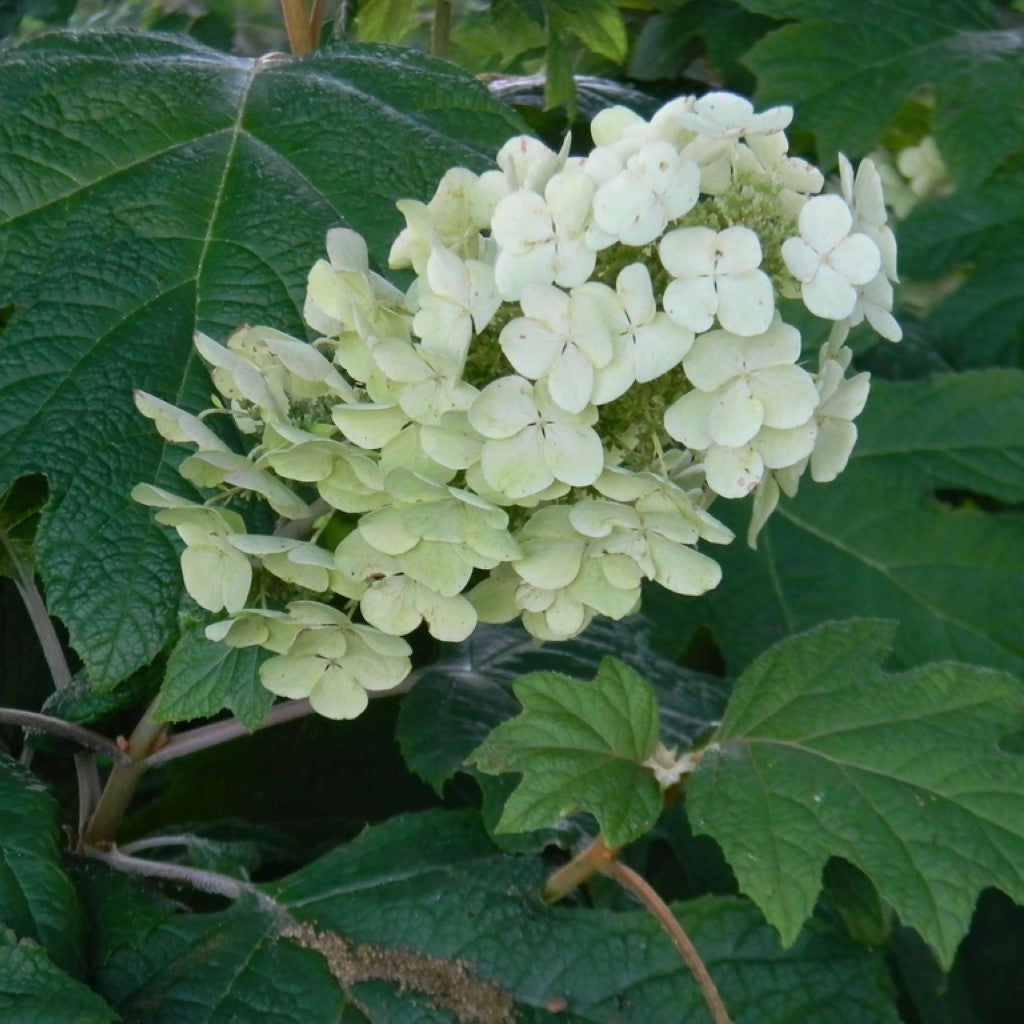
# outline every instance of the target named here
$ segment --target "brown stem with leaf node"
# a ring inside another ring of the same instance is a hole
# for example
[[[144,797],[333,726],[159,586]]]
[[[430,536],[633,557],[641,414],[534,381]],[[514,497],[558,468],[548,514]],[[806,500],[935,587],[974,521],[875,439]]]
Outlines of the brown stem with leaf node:
[[[549,877],[542,890],[542,896],[548,903],[558,901],[595,874],[600,873],[612,879],[641,901],[669,935],[697,983],[716,1024],[731,1024],[730,1018],[715,984],[698,952],[679,922],[667,905],[643,877],[617,859],[618,848],[609,848],[599,836],[586,849]]]

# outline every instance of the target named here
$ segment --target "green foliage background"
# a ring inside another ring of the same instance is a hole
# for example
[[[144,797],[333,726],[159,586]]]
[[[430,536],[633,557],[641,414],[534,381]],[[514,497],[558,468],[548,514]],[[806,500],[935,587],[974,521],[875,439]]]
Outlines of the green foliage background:
[[[133,411],[133,387],[200,409],[210,385],[190,346],[196,328],[220,338],[245,321],[299,333],[305,277],[331,225],[363,232],[379,265],[400,222],[395,199],[426,198],[449,165],[485,169],[503,140],[526,127],[556,142],[568,126],[585,149],[588,117],[612,101],[650,113],[664,97],[725,86],[795,108],[793,148],[832,168],[838,147],[853,158],[934,137],[952,176],[952,192],[920,202],[898,228],[905,340],[899,347],[859,345],[858,360],[875,375],[850,468],[826,488],[808,483],[769,523],[756,550],[724,549],[722,586],[698,602],[651,591],[642,618],[596,627],[561,648],[536,648],[513,628],[490,628],[445,651],[421,650],[415,688],[351,723],[298,720],[149,770],[120,840],[175,839],[146,855],[239,882],[236,901],[138,879],[66,849],[62,828],[75,829],[72,747],[36,738],[32,773],[18,762],[22,731],[0,726],[0,733],[0,1016],[5,1022],[320,1022],[416,1024],[457,1019],[588,1022],[705,1020],[703,1001],[654,921],[601,878],[567,906],[545,908],[537,893],[549,867],[596,833],[635,840],[623,856],[652,879],[691,933],[737,1022],[1019,1023],[1024,1011],[1024,834],[1024,687],[1024,20],[1018,4],[970,0],[682,0],[499,0],[455,6],[449,64],[422,56],[432,12],[413,0],[369,0],[330,11],[322,49],[300,60],[262,55],[285,46],[276,13],[247,3],[79,5],[49,0],[0,0],[0,494],[0,703],[127,734],[150,699],[168,723],[232,716],[252,731],[270,708],[253,659],[202,640],[203,613],[181,595],[174,540],[128,497],[139,479],[179,487],[178,458]],[[653,736],[682,748],[712,740],[681,801],[642,834],[658,804],[636,773]],[[35,572],[78,674],[56,699],[17,591],[15,557]],[[572,709],[573,677],[608,688],[612,742],[581,759],[569,726],[540,743],[530,729]],[[280,935],[286,919],[344,938],[343,969]],[[638,786],[620,807],[605,789],[625,772]],[[595,763],[609,771],[585,794],[573,780]],[[742,535],[748,510],[728,508],[722,515]],[[488,1016],[466,1017],[465,1000],[485,997]],[[465,1002],[442,995],[429,965]],[[620,707],[646,707],[643,727]]]

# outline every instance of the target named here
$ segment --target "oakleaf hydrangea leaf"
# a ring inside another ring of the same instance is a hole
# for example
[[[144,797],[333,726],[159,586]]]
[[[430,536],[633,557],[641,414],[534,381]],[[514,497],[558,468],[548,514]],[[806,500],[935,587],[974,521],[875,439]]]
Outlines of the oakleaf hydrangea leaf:
[[[653,825],[661,808],[661,790],[651,770],[642,763],[652,755],[658,740],[658,710],[654,693],[639,674],[614,658],[603,659],[594,682],[586,683],[551,672],[534,672],[523,677],[512,687],[524,710],[515,718],[498,726],[469,759],[486,773],[521,772],[524,778],[507,802],[497,831],[527,831],[548,825],[579,809],[595,815],[605,842],[616,847],[639,837]]]
[[[656,921],[646,910],[613,911],[583,907],[546,906],[536,894],[548,869],[540,858],[510,857],[497,851],[473,812],[430,811],[390,818],[268,888],[294,919],[339,934],[350,943],[371,951],[388,984],[357,984],[353,993],[375,1024],[452,1024],[453,1012],[428,1005],[412,970],[427,956],[441,970],[459,958],[470,981],[500,986],[515,1000],[515,1019],[522,1024],[651,1024],[709,1020],[700,992]],[[708,966],[735,1021],[776,1024],[895,1024],[899,1020],[883,958],[822,921],[811,922],[792,950],[781,950],[777,936],[748,901],[731,896],[696,899],[673,906]],[[457,993],[467,980],[463,973],[449,991]]]
[[[276,55],[255,60],[219,53],[181,36],[95,31],[46,34],[0,51],[0,306],[16,307],[0,338],[0,488],[25,475],[45,473],[51,496],[38,531],[38,565],[51,611],[62,618],[95,686],[107,689],[153,658],[173,634],[180,589],[177,551],[129,492],[141,480],[172,487],[176,454],[142,426],[130,394],[138,388],[195,412],[209,401],[210,379],[191,348],[195,330],[221,338],[242,323],[260,323],[299,334],[306,279],[329,227],[344,224],[366,235],[373,258],[382,260],[401,219],[393,201],[427,192],[450,165],[483,168],[519,122],[478,83],[443,62],[383,47],[325,47],[299,60]]]
[[[743,61],[758,75],[758,99],[765,104],[783,101],[797,108],[800,125],[816,132],[822,157],[830,160],[837,151],[860,154],[872,147],[902,104],[919,86],[935,87],[934,134],[943,157],[956,180],[969,185],[986,176],[1019,144],[1024,118],[1019,99],[1021,72],[1024,61],[1024,33],[1003,27],[996,7],[984,0],[935,5],[925,0],[871,0],[853,5],[840,0],[739,0],[746,9],[773,17],[799,19],[768,34],[751,49]]]
[[[1020,726],[1024,686],[1009,674],[953,663],[933,664],[895,675],[880,668],[891,646],[896,626],[871,619],[829,624],[780,642],[741,674],[719,730],[705,751],[688,785],[688,809],[696,831],[708,833],[720,843],[741,887],[759,906],[787,944],[794,941],[812,911],[822,884],[822,870],[830,856],[841,856],[864,871],[906,924],[916,928],[948,969],[970,922],[979,890],[997,886],[1018,902],[1024,899],[1024,759],[1000,743]]]

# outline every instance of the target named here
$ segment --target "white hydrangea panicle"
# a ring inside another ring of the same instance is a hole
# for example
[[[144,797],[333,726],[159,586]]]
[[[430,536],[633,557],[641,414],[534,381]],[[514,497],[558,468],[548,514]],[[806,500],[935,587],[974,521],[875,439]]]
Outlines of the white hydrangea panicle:
[[[677,366],[692,346],[695,336],[693,331],[676,323],[658,308],[648,267],[641,261],[625,266],[618,274],[615,287],[618,303],[606,303],[605,308],[606,321],[613,329],[613,352],[611,360],[605,365],[596,369],[591,400],[599,406],[622,396],[635,382],[645,383],[656,379]]]
[[[134,501],[160,509],[155,518],[159,522],[174,528],[185,545],[181,558],[182,577],[186,590],[197,604],[209,611],[234,613],[240,611],[247,601],[253,578],[250,560],[230,543],[230,538],[245,532],[244,521],[233,511],[200,505],[151,485],[139,484],[132,490]]]
[[[534,137],[522,135],[512,138],[501,147],[495,161],[504,174],[510,191],[527,190],[542,193],[549,180],[566,165],[571,141],[567,136],[560,151],[556,153]]]
[[[647,120],[620,106],[593,118],[591,153],[574,157],[523,135],[508,141],[490,172],[450,168],[428,201],[401,200],[405,226],[390,249],[390,266],[413,270],[405,293],[371,270],[367,243],[348,228],[333,229],[308,278],[304,316],[317,338],[312,345],[267,327],[243,327],[222,344],[200,334],[195,348],[212,370],[212,407],[198,416],[140,392],[135,404],[169,443],[188,446],[180,474],[209,497],[202,504],[144,484],[132,493],[183,541],[182,573],[187,590],[203,608],[226,617],[206,627],[209,640],[271,651],[260,678],[274,694],[308,700],[323,715],[346,719],[362,713],[371,694],[395,688],[411,671],[411,647],[402,637],[422,629],[440,642],[462,642],[482,622],[518,621],[542,642],[571,638],[598,616],[620,619],[638,610],[646,581],[692,597],[716,587],[722,571],[705,546],[732,542],[734,534],[711,513],[715,500],[752,495],[751,544],[784,494],[794,496],[805,471],[816,483],[832,480],[850,459],[870,380],[850,370],[849,330],[863,321],[892,341],[901,335],[891,311],[897,260],[877,166],[840,159],[839,194],[823,195],[821,171],[788,151],[789,107],[758,112],[743,97],[717,92],[671,100]],[[801,365],[801,335],[777,311],[778,300],[798,298],[832,325],[814,374]],[[256,498],[280,517],[272,533],[250,535],[238,510]],[[211,415],[228,416],[243,436],[239,451],[209,425]]]
[[[368,705],[368,691],[386,691],[400,684],[411,670],[411,649],[405,641],[368,626],[357,624],[331,606],[313,601],[293,601],[288,608],[289,615],[300,627],[287,651],[268,660],[260,668],[261,683],[276,695],[295,699],[308,698],[313,709],[328,718],[347,719],[357,717]]]
[[[732,333],[749,336],[761,334],[769,328],[774,310],[774,294],[770,278],[760,268],[762,253],[759,238],[750,228],[735,226],[717,232],[707,227],[678,228],[662,237],[659,249],[661,262],[673,279],[666,288],[663,299],[664,310],[674,322],[695,332],[707,331],[717,319],[721,326]]]
[[[606,286],[591,282],[567,293],[551,285],[531,284],[525,289],[521,302],[524,316],[511,321],[500,331],[499,344],[513,368],[524,377],[534,381],[545,380],[551,400],[570,413],[581,413],[591,403],[596,372],[609,364],[614,353],[612,330],[604,311],[608,303],[619,304],[616,295]]]
[[[587,406],[578,412],[567,411],[553,400],[543,379],[534,384],[519,376],[506,376],[488,385],[468,410],[468,421],[483,438],[480,463],[482,474],[490,487],[510,503],[543,492],[556,480],[573,487],[587,487],[597,479],[604,465],[604,450],[600,437],[593,428],[598,416],[594,406]]]
[[[792,122],[793,110],[787,106],[775,107],[758,114],[749,100],[732,93],[719,91],[709,93],[695,101],[692,110],[678,110],[673,115],[676,122],[697,135],[714,139],[737,139],[760,135],[768,135],[783,131]]]
[[[328,231],[326,243],[328,260],[318,260],[309,273],[303,315],[306,322],[313,330],[330,337],[352,330],[363,336],[371,335],[408,337],[408,321],[403,293],[384,278],[369,269],[369,256],[366,244],[360,235],[348,229],[337,228]]]
[[[800,235],[786,240],[782,247],[782,255],[788,269],[800,283],[803,300],[808,309],[817,316],[832,320],[843,320],[852,314],[857,301],[856,286],[868,284],[881,270],[881,255],[877,245],[865,234],[853,231],[853,215],[841,196],[828,195],[811,198],[800,211],[799,222]]]
[[[596,252],[587,239],[594,188],[593,182],[578,168],[568,168],[552,176],[545,186],[543,196],[525,187],[511,193],[497,203],[491,225],[491,237],[499,247],[493,273],[497,292],[505,299],[518,299],[530,283],[554,283],[568,287],[580,284],[588,279],[596,264]]]
[[[464,261],[451,250],[436,246],[431,250],[417,296],[418,307],[413,320],[413,329],[425,350],[450,360],[461,374],[471,338],[486,328],[501,302],[495,282],[493,268],[477,260]]]
[[[723,497],[744,497],[758,485],[766,468],[779,468],[799,461],[810,453],[816,431],[813,415],[819,401],[813,377],[795,364],[800,354],[800,333],[777,317],[768,331],[751,339],[719,330],[700,336],[682,363],[694,389],[678,399],[665,412],[665,427],[670,436],[703,455],[707,481],[712,490]]]
[[[600,185],[593,199],[593,217],[595,225],[605,237],[599,239],[593,231],[588,237],[592,243],[602,241],[601,249],[616,241],[633,246],[644,246],[660,236],[668,223],[679,218],[695,205],[699,196],[700,172],[695,162],[683,159],[668,142],[651,142],[629,157],[622,171]]]

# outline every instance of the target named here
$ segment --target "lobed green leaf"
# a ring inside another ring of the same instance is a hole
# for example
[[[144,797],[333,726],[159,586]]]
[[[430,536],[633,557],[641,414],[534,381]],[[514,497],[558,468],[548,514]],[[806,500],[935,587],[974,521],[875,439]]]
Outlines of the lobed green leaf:
[[[188,631],[180,638],[170,654],[156,714],[157,720],[175,722],[217,715],[222,709],[228,709],[251,731],[262,725],[275,697],[259,681],[259,666],[270,654],[259,648],[234,648],[207,640],[201,631]]]
[[[638,673],[610,656],[602,661],[593,683],[585,683],[550,671],[530,673],[515,682],[513,690],[523,709],[517,717],[496,727],[468,760],[488,774],[522,772],[523,779],[507,801],[497,831],[526,831],[547,826],[580,809],[594,815],[607,846],[622,846],[651,829],[662,807],[662,792],[651,768],[643,763],[653,755],[658,739],[658,709],[654,693]]]
[[[827,858],[840,855],[864,872],[904,922],[918,930],[948,971],[959,942],[967,932],[979,891],[996,886],[1018,901],[1024,900],[1024,759],[1002,744],[1020,726],[1024,686],[1008,674],[958,664],[934,664],[896,675],[879,667],[891,647],[895,626],[868,620],[828,624],[782,642],[755,661],[740,677],[722,723],[688,783],[688,807],[695,830],[712,835],[722,846],[743,891],[755,901],[788,944],[795,940],[814,907]]]

